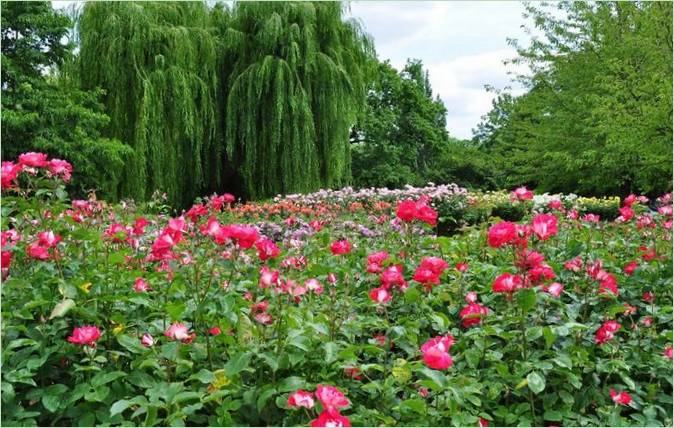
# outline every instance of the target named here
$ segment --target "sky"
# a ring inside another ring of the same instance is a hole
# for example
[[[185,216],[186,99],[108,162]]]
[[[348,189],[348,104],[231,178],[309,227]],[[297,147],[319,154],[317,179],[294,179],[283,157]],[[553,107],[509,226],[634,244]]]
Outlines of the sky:
[[[401,69],[409,58],[421,59],[428,72],[434,94],[439,94],[447,109],[447,129],[454,138],[471,138],[471,130],[491,108],[491,102],[495,95],[485,90],[485,84],[500,89],[510,85],[516,95],[523,91],[520,86],[510,82],[508,71],[523,72],[511,65],[505,66],[502,62],[515,56],[517,51],[507,43],[507,37],[527,41],[528,37],[521,27],[525,22],[523,5],[516,1],[420,1],[416,2],[380,1],[353,1],[351,5],[351,15],[361,20],[367,32],[374,38],[375,46],[380,60],[389,59],[394,67]]]
[[[511,65],[505,66],[502,61],[515,57],[517,51],[507,43],[507,38],[529,40],[521,26],[526,23],[523,17],[524,7],[519,1],[352,1],[350,9],[351,16],[360,20],[368,33],[372,36],[380,60],[389,59],[394,67],[401,69],[408,58],[420,59],[428,71],[434,94],[439,94],[447,109],[447,128],[451,136],[459,138],[470,138],[475,127],[490,109],[494,93],[485,91],[485,85],[491,85],[499,90],[511,85],[514,95],[523,92],[518,85],[510,82],[509,72],[523,72]],[[53,1],[54,7],[61,8],[73,3],[73,1]]]

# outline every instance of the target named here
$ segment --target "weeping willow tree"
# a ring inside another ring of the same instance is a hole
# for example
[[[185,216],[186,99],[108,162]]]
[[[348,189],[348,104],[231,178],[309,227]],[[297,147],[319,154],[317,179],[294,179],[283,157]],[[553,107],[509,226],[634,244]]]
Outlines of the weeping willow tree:
[[[333,187],[347,183],[350,179],[349,132],[364,102],[364,85],[373,51],[371,41],[356,22],[343,20],[344,3],[241,2],[234,5],[231,17],[225,26],[217,19],[226,59],[223,63],[223,93],[226,100],[224,127],[228,159],[235,164],[247,194],[253,198],[281,193],[308,191],[322,186]]]
[[[217,94],[218,88],[218,56],[217,39],[210,29],[211,12],[202,2],[89,2],[84,7],[79,22],[81,80],[85,87],[102,87],[107,93],[105,102],[111,121],[110,134],[131,146],[136,155],[124,168],[118,196],[130,196],[143,201],[156,189],[166,192],[171,202],[184,206],[197,196],[220,185],[223,147],[219,142]]]
[[[205,3],[140,2],[86,3],[79,22],[81,79],[86,87],[102,87],[107,93],[105,102],[111,121],[110,134],[132,146],[137,155],[125,168],[118,195],[144,199],[155,189],[165,190],[174,204],[184,206],[206,191],[236,188],[239,193],[252,198],[338,186],[350,182],[349,131],[365,101],[364,84],[374,54],[371,41],[357,22],[344,19],[345,3],[276,2],[236,3],[231,10],[220,4],[209,10]]]

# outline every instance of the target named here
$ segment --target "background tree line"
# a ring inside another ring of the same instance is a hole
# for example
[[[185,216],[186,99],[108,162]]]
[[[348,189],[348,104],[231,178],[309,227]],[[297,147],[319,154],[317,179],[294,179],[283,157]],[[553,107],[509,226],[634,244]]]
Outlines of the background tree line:
[[[30,149],[71,160],[77,168],[72,190],[81,194],[95,188],[105,197],[147,199],[156,188],[166,192],[174,206],[186,206],[198,195],[227,190],[251,199],[344,185],[400,187],[407,184],[455,182],[468,187],[509,188],[523,183],[542,191],[571,192],[588,195],[622,195],[635,191],[657,194],[672,188],[672,4],[662,2],[538,3],[526,6],[528,16],[541,36],[518,48],[517,62],[528,65],[529,73],[515,78],[527,89],[521,96],[499,91],[490,111],[476,128],[472,140],[452,139],[446,128],[446,107],[433,92],[421,60],[410,60],[401,71],[377,59],[373,43],[358,22],[346,19],[344,3],[237,3],[210,7],[201,2],[117,2],[87,3],[73,21],[46,2],[2,2],[2,157],[9,160]]]

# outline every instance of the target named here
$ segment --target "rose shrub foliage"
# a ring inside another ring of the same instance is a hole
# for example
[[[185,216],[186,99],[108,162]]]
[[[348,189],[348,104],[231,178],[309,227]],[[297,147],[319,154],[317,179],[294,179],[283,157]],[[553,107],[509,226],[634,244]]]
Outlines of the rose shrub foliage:
[[[314,426],[505,425],[672,425],[672,194],[651,202],[636,196],[625,198],[613,220],[578,210],[572,202],[553,197],[542,205],[528,189],[517,189],[507,196],[513,206],[526,207],[521,219],[489,219],[489,213],[478,215],[474,225],[451,237],[437,237],[435,228],[444,220],[432,191],[410,190],[348,199],[349,190],[332,199],[299,194],[265,203],[237,204],[232,194],[202,199],[181,215],[169,217],[156,201],[144,208],[128,202],[112,206],[96,199],[67,201],[63,186],[73,170],[68,163],[28,153],[19,160],[2,164],[2,423],[9,425],[310,425]],[[445,191],[444,204],[480,206],[480,199],[454,188]]]

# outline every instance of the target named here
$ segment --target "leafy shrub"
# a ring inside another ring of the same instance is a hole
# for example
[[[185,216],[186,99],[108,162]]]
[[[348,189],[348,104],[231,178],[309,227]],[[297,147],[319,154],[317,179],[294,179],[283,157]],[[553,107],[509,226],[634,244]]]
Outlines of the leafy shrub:
[[[493,207],[491,212],[491,216],[500,218],[507,221],[512,221],[516,222],[522,220],[527,214],[531,212],[532,205],[530,202],[522,201],[513,202],[510,201],[506,202],[502,202]]]
[[[94,200],[60,201],[55,190],[62,184],[42,167],[22,169],[13,179],[11,165],[3,165],[2,268],[2,425],[174,425],[263,426],[350,423],[356,426],[486,425],[672,426],[672,273],[671,196],[658,201],[661,209],[645,218],[622,222],[589,222],[555,214],[526,215],[520,224],[531,226],[527,237],[510,222],[473,228],[451,237],[433,236],[434,210],[415,201],[375,204],[352,202],[335,211],[334,204],[318,201],[309,205],[281,200],[264,204],[234,204],[228,195],[208,197],[177,217],[141,212],[135,204],[110,205]],[[487,202],[467,201],[465,215],[486,210]],[[296,401],[308,396],[305,410]]]

